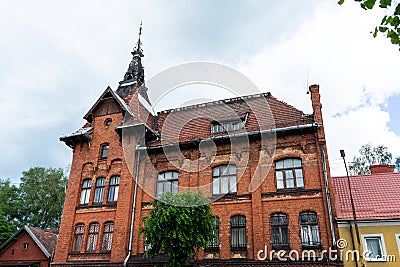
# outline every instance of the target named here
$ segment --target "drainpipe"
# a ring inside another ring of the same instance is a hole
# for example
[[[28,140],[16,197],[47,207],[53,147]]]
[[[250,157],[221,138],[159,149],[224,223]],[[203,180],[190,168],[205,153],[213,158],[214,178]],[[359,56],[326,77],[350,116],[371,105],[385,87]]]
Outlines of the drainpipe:
[[[332,246],[335,247],[336,247],[336,239],[335,235],[333,219],[332,208],[331,200],[330,195],[328,179],[327,174],[326,160],[324,146],[322,145],[320,145],[321,150],[322,154],[323,168],[323,173],[325,184],[326,197],[328,209],[329,219],[330,227],[332,238]]]
[[[353,227],[351,221],[348,221],[349,225],[349,229],[351,234],[352,248],[353,252],[355,250],[354,235],[353,231]],[[358,260],[356,257],[355,262],[355,266],[358,267]]]
[[[135,149],[136,156],[135,167],[135,180],[134,193],[134,197],[132,207],[131,221],[130,230],[129,240],[128,249],[128,253],[123,263],[123,266],[126,266],[132,252],[132,246],[133,232],[135,215],[135,211],[137,194],[138,181],[139,173],[140,153],[140,150],[138,149],[140,145],[137,145]]]

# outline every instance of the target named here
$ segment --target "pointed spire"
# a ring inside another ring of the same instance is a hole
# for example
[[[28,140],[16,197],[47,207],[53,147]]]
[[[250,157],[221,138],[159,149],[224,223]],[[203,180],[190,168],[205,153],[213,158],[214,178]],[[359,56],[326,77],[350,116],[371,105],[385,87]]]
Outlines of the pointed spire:
[[[138,39],[136,45],[131,53],[132,55],[132,59],[130,63],[127,71],[124,76],[124,80],[119,83],[122,84],[128,82],[135,82],[139,85],[144,83],[144,72],[141,61],[141,58],[144,57],[141,40],[142,28],[142,22],[140,23]]]

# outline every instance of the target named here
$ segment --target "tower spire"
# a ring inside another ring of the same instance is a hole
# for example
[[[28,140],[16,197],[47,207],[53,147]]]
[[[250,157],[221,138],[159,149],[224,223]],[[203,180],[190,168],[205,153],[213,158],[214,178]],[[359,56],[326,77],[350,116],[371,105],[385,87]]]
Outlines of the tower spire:
[[[131,53],[132,55],[132,59],[129,65],[127,72],[125,73],[123,81],[120,82],[121,85],[128,82],[131,83],[131,82],[135,82],[139,85],[144,83],[144,72],[143,67],[141,62],[141,58],[144,57],[141,40],[142,28],[142,21],[140,24],[138,38],[136,45]]]

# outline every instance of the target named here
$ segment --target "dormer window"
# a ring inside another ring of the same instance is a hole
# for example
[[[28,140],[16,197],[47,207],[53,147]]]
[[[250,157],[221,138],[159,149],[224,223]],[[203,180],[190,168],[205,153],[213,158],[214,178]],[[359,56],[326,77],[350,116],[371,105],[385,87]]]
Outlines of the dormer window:
[[[100,159],[106,159],[108,156],[109,145],[107,144],[102,144],[101,147],[100,155]]]
[[[216,121],[213,121],[211,127],[211,133],[217,133],[228,132],[237,131],[243,129],[246,123],[247,119],[247,113],[245,116],[232,118],[228,118]]]

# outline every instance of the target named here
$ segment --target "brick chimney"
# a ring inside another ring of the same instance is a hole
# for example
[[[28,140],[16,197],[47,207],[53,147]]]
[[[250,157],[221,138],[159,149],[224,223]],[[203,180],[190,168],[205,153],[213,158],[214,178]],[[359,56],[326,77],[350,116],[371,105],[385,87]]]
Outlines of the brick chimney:
[[[371,174],[386,173],[393,173],[394,171],[394,165],[386,164],[378,164],[376,165],[371,165],[370,168]]]
[[[322,115],[322,111],[321,110],[322,106],[320,101],[319,86],[314,84],[309,87],[309,91],[311,94],[311,99],[314,117],[315,122],[318,123],[323,123]]]

